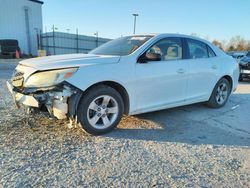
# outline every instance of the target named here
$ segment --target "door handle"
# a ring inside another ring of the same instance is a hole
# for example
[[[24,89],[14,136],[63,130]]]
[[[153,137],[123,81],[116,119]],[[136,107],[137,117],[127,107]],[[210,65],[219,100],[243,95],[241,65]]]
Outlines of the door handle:
[[[218,66],[214,65],[210,68],[215,69],[217,69],[217,67]]]
[[[177,73],[181,74],[185,73],[185,70],[181,68],[177,70]]]

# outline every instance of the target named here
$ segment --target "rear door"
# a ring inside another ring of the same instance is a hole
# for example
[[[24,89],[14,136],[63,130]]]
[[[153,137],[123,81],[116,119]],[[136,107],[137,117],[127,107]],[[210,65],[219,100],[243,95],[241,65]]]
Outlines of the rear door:
[[[201,101],[206,100],[208,99],[216,83],[217,77],[218,67],[219,67],[216,63],[216,55],[208,45],[200,41],[191,39],[186,39],[186,43],[189,62],[188,84],[187,93],[187,100],[193,102],[197,102]]]

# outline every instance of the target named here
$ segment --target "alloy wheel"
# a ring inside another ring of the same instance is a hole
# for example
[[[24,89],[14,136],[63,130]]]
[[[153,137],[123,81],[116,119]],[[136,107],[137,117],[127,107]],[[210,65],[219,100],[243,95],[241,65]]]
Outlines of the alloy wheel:
[[[112,97],[108,95],[103,95],[96,98],[89,104],[87,112],[87,116],[89,124],[93,127],[97,129],[105,129],[112,125],[116,120],[118,116],[119,110],[118,106],[118,102]]]
[[[218,86],[216,94],[216,99],[217,103],[221,105],[227,100],[228,94],[228,87],[226,83],[222,83]]]

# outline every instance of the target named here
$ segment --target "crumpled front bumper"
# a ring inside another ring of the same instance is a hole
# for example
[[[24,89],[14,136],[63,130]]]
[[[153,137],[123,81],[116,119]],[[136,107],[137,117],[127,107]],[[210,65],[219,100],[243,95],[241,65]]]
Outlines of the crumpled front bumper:
[[[72,86],[66,84],[62,84],[59,88],[55,89],[49,89],[41,88],[38,90],[30,90],[29,93],[24,92],[20,93],[23,91],[18,92],[8,81],[6,83],[9,91],[13,97],[15,103],[18,108],[22,106],[31,107],[35,108],[42,109],[42,107],[46,107],[49,113],[54,116],[58,119],[63,119],[67,118],[67,114],[71,116],[75,115],[75,109],[77,104],[76,101],[79,92]]]
[[[38,109],[39,105],[39,102],[32,96],[28,95],[24,95],[24,94],[13,91],[13,87],[9,82],[9,81],[6,82],[7,86],[7,87],[9,91],[13,97],[14,101],[19,109],[21,104],[32,107],[37,107]]]

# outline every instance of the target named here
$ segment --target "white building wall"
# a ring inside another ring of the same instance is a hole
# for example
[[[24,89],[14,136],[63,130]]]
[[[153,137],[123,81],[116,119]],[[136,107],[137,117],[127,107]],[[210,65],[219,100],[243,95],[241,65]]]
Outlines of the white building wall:
[[[31,43],[31,51],[32,55],[37,55],[37,30],[41,32],[43,27],[42,24],[42,4],[34,2],[27,0],[0,0],[0,39],[14,39],[18,40],[22,53],[29,54],[28,45],[28,38],[26,30],[25,15],[25,8],[28,8],[29,22],[29,27]]]

